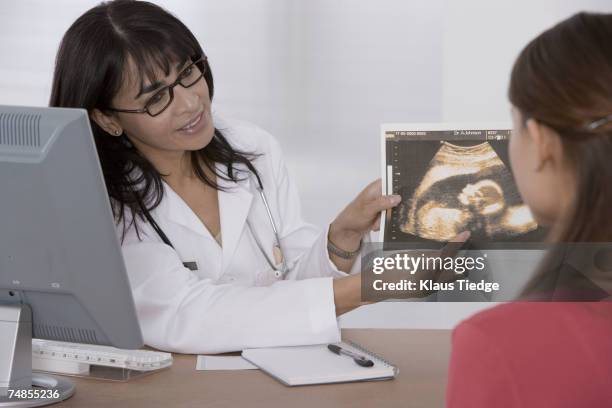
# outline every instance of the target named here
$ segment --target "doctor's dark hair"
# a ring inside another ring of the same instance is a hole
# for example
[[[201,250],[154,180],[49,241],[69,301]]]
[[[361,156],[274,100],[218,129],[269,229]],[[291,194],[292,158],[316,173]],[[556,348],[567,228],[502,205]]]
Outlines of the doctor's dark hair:
[[[143,221],[148,219],[150,211],[159,205],[163,197],[162,175],[155,168],[130,142],[124,133],[118,137],[109,135],[91,119],[92,110],[96,108],[107,113],[113,99],[126,79],[129,58],[134,62],[141,84],[146,78],[154,82],[156,68],[168,75],[172,65],[179,61],[193,60],[205,54],[191,31],[179,20],[161,7],[145,1],[116,0],[102,3],[86,12],[73,23],[62,39],[57,56],[49,106],[56,107],[84,108],[90,113],[90,121],[116,224],[123,223],[122,240],[129,228],[133,225],[140,240],[137,218]],[[206,176],[205,168],[224,180],[238,181],[241,170],[234,165],[241,164],[257,176],[257,172],[251,162],[257,155],[236,150],[229,143],[219,129],[215,128],[213,140],[202,149],[190,153],[194,174],[206,184],[216,189],[221,189],[214,179]],[[206,60],[204,80],[207,84],[211,101],[214,93],[213,76]],[[215,162],[225,166],[227,175],[216,169]],[[133,215],[128,222],[125,212],[126,207]]]
[[[612,83],[612,14],[583,13],[572,16],[539,35],[523,49],[513,67],[509,88],[509,100],[519,111],[524,122],[531,118],[555,130],[559,135],[564,153],[576,177],[576,188],[572,208],[564,215],[555,233],[555,240],[561,242],[612,242],[612,228],[610,224],[610,210],[612,206],[612,123],[612,116]],[[543,263],[533,279],[526,287],[525,293],[532,293],[542,282],[556,280],[550,270],[555,270],[553,256],[549,256]]]

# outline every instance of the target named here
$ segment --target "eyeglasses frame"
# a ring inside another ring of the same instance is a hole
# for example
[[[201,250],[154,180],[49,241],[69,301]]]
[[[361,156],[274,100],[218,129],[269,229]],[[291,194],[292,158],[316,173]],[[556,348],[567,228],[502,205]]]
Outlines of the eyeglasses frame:
[[[205,75],[207,73],[206,64],[202,65],[202,69],[196,64],[202,63],[206,63],[208,57],[202,56],[195,60],[181,71],[174,82],[159,89],[149,98],[142,109],[127,109],[107,108],[108,111],[127,113],[140,113],[138,114],[146,113],[152,117],[156,117],[165,111],[169,107],[173,100],[174,96],[173,88],[179,85],[186,89],[191,87],[200,81]],[[151,102],[154,97],[159,94],[166,91],[168,89],[170,96],[170,100],[162,110],[154,114],[149,111],[148,106],[153,102]],[[194,66],[195,64],[201,71],[200,75],[194,82],[187,86],[181,83],[182,75],[185,71]]]

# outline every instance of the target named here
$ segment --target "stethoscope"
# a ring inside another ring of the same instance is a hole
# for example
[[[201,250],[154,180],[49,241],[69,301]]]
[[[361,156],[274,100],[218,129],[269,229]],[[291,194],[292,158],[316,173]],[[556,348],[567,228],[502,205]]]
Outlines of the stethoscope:
[[[264,205],[270,225],[273,231],[274,238],[273,255],[277,253],[280,260],[280,266],[276,265],[275,260],[270,258],[247,218],[246,223],[249,230],[258,248],[271,268],[275,271],[276,278],[284,278],[289,270],[280,241],[278,229],[270,208],[260,177],[256,172],[252,173],[256,178],[257,184],[255,187]],[[164,243],[175,249],[173,245],[167,236],[151,216],[148,211],[144,211],[145,216],[155,231]],[[192,261],[190,262],[183,262],[183,265],[193,271],[198,270],[198,266],[196,262]]]

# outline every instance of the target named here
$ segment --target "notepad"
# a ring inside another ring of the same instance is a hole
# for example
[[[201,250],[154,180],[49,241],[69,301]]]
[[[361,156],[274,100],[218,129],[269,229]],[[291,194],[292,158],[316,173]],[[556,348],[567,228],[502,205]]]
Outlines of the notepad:
[[[327,345],[318,345],[253,349],[247,349],[242,352],[242,357],[287,386],[322,384],[344,382],[386,380],[394,378],[398,374],[398,369],[388,362],[356,344],[351,342],[342,342],[337,345],[367,357],[375,363],[373,367],[361,367],[351,358],[344,355],[338,355],[328,350]]]

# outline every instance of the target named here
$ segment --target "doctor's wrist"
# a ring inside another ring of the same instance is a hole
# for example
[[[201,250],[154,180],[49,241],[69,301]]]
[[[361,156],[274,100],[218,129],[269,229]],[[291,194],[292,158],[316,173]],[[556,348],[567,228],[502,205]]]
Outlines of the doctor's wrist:
[[[333,246],[345,252],[350,253],[359,251],[363,234],[352,230],[342,229],[344,228],[339,227],[334,223],[332,223],[329,228],[328,237],[328,242],[331,242]]]

